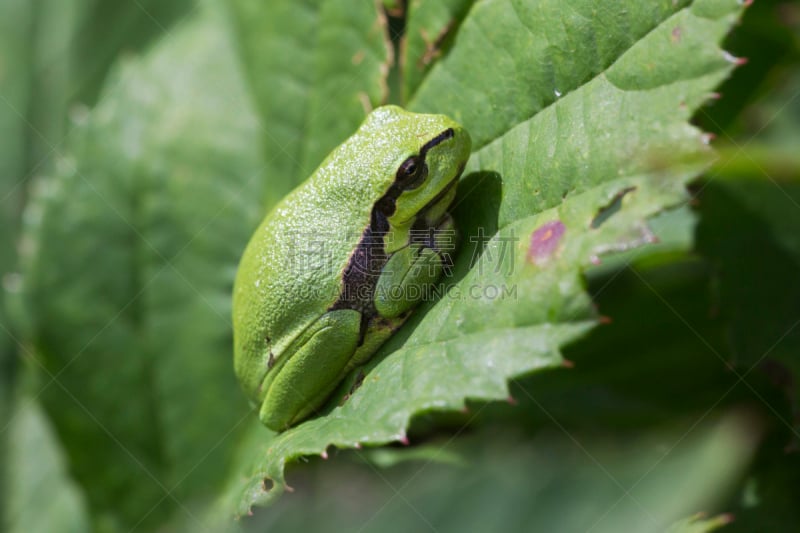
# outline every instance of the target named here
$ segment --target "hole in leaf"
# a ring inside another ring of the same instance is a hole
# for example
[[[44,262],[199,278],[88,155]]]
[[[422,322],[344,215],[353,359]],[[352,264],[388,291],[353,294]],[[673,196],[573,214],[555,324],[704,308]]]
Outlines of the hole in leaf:
[[[624,189],[617,193],[607,205],[598,210],[597,214],[592,221],[590,227],[593,229],[597,229],[607,220],[621,209],[622,205],[622,199],[629,193],[636,190],[635,185]]]

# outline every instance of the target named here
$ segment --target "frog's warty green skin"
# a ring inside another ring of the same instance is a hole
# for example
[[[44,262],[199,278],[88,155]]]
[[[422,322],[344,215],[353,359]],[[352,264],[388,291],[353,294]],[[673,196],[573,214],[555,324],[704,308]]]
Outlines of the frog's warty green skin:
[[[455,231],[448,209],[455,195],[456,184],[470,153],[469,134],[458,124],[445,116],[409,113],[395,106],[386,106],[371,112],[357,132],[331,153],[313,175],[275,207],[256,232],[242,257],[234,289],[234,360],[236,372],[245,391],[260,405],[260,417],[266,426],[280,431],[315,413],[350,370],[362,365],[404,322],[420,297],[387,298],[390,289],[400,289],[396,294],[405,294],[408,287],[432,284],[449,265],[449,253],[436,231]],[[301,236],[324,237],[333,268],[300,268],[291,261],[304,246]]]

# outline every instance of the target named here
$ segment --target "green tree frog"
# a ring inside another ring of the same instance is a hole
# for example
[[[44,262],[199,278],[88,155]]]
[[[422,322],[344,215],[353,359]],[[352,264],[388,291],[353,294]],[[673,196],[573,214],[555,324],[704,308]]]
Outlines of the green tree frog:
[[[436,281],[447,266],[443,251],[454,242],[454,227],[448,209],[456,193],[456,184],[470,154],[471,139],[463,127],[444,115],[411,113],[395,106],[383,106],[372,111],[353,135],[328,155],[315,172],[272,209],[252,236],[239,265],[233,294],[234,368],[244,391],[259,407],[259,417],[266,426],[279,432],[313,415],[350,371],[365,363],[388,337],[400,327],[425,293],[420,288]]]

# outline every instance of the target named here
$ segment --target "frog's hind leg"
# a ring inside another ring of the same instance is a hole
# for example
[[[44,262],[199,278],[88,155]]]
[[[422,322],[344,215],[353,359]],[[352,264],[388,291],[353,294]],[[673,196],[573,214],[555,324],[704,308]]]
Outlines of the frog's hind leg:
[[[264,384],[267,388],[259,415],[266,427],[279,431],[286,429],[311,415],[321,406],[336,387],[347,369],[357,349],[360,336],[361,313],[351,309],[341,309],[327,312],[310,326],[299,338],[291,356],[269,382]]]

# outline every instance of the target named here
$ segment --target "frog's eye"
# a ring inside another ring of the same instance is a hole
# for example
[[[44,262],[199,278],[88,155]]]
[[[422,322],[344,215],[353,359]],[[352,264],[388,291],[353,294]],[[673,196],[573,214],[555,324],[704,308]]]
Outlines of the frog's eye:
[[[401,164],[397,172],[397,181],[401,183],[407,182],[415,177],[420,168],[419,156],[411,156]]]
[[[422,183],[427,173],[427,168],[425,164],[424,159],[417,155],[408,158],[402,163],[398,169],[396,176],[396,182],[405,190],[416,188]]]

